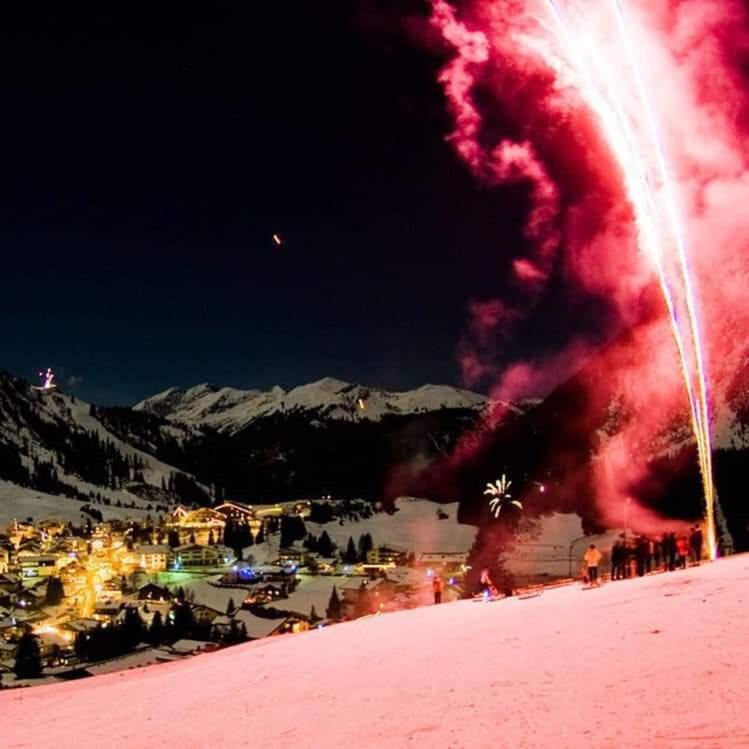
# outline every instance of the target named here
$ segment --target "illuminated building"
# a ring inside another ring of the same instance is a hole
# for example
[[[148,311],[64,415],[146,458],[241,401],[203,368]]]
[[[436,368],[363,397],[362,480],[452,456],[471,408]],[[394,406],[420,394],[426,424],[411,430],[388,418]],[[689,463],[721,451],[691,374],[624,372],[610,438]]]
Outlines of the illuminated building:
[[[367,565],[380,565],[401,564],[405,563],[409,550],[391,545],[381,545],[367,552]]]

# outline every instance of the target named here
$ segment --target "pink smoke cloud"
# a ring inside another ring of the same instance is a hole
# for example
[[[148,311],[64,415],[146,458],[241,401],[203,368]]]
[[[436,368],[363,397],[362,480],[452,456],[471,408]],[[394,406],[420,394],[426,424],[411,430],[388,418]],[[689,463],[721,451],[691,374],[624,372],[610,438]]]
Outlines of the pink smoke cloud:
[[[643,228],[637,224],[623,175],[598,120],[582,93],[566,51],[550,31],[554,25],[546,4],[503,0],[474,0],[461,6],[461,16],[444,0],[433,0],[432,22],[455,52],[439,76],[456,123],[449,139],[474,174],[490,183],[527,182],[530,204],[525,231],[531,249],[511,262],[516,281],[525,292],[512,308],[513,325],[537,304],[561,248],[563,274],[572,290],[606,300],[612,315],[612,333],[632,327],[632,336],[608,358],[618,393],[616,427],[602,432],[594,460],[596,491],[602,516],[612,522],[637,480],[648,473],[648,458],[678,441],[690,442],[684,382],[676,365],[676,350],[662,302],[653,303],[654,264],[640,249]],[[704,340],[713,415],[725,407],[735,391],[735,371],[742,371],[748,355],[742,332],[749,326],[749,213],[743,209],[749,198],[749,109],[741,64],[749,48],[746,13],[738,0],[637,0],[626,4],[627,20],[654,108],[675,188],[677,210],[682,221]],[[537,361],[512,362],[502,370],[492,359],[492,330],[499,341],[512,327],[492,322],[476,326],[472,309],[468,336],[460,344],[464,370],[474,382],[493,375],[492,398],[510,399],[547,389],[595,352],[579,340]],[[608,4],[593,5],[569,0],[557,3],[575,22],[575,33],[588,33],[600,46],[599,68],[625,69],[628,58],[616,45],[616,25]],[[472,96],[478,83],[492,83],[496,105],[511,113],[523,138],[488,144],[483,115]],[[646,117],[626,108],[636,99],[634,85],[623,81],[620,94],[634,132],[644,132]],[[684,306],[683,291],[675,287],[676,305]],[[655,201],[665,201],[664,191],[654,186]],[[673,261],[668,259],[665,272],[675,273]],[[642,509],[643,524],[654,520]]]

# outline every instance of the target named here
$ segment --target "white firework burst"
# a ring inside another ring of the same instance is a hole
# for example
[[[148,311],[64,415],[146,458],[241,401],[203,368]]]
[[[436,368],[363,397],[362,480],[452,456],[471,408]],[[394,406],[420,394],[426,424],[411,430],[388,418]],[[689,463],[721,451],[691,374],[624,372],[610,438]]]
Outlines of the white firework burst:
[[[494,514],[495,518],[498,517],[502,509],[506,504],[510,504],[522,510],[522,503],[517,500],[513,500],[509,491],[512,481],[507,479],[507,475],[503,474],[495,483],[488,482],[484,494],[489,495],[493,498],[489,501],[489,505]]]

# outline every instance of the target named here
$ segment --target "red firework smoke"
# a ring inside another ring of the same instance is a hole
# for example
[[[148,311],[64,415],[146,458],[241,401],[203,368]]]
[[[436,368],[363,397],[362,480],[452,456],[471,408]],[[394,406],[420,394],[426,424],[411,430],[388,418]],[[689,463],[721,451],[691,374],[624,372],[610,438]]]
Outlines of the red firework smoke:
[[[732,378],[748,355],[740,333],[749,322],[749,305],[746,301],[748,216],[741,208],[749,196],[749,158],[744,137],[747,109],[737,63],[746,50],[746,20],[739,2],[706,0],[604,0],[594,5],[576,0],[480,0],[462,4],[460,16],[445,0],[432,0],[432,22],[455,53],[440,75],[456,125],[449,139],[475,175],[491,183],[528,182],[531,202],[525,232],[533,251],[514,260],[515,280],[525,288],[525,304],[507,313],[507,305],[495,305],[503,314],[472,313],[471,333],[461,345],[461,361],[469,382],[494,374],[490,333],[520,319],[539,299],[554,263],[559,262],[572,286],[607,299],[622,327],[634,327],[611,372],[621,396],[620,412],[630,414],[611,434],[602,433],[595,460],[596,488],[603,521],[615,522],[632,481],[647,468],[643,458],[666,446],[662,431],[676,419],[687,425],[691,415],[708,502],[712,490],[709,433],[731,409]],[[577,343],[542,362],[518,362],[496,375],[493,396],[505,398],[553,384],[553,369],[570,370],[589,349]],[[521,138],[491,144],[474,93],[479,84],[494,91],[497,105],[513,113]],[[655,283],[662,288],[661,314],[640,324],[641,300]],[[466,440],[453,459],[460,459],[474,441]]]

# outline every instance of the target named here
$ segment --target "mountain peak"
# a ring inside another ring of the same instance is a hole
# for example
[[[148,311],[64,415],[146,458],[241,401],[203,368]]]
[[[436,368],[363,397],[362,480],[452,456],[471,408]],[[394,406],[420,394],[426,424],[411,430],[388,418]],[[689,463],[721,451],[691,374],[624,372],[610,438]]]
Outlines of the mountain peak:
[[[186,389],[174,388],[146,399],[135,406],[136,410],[152,412],[169,420],[197,427],[203,426],[231,433],[241,430],[257,419],[277,413],[297,413],[308,412],[318,418],[345,421],[377,421],[388,415],[403,415],[427,412],[446,408],[477,410],[482,409],[487,400],[485,396],[449,386],[427,384],[411,391],[393,392],[371,388],[330,377],[325,377],[314,382],[295,387],[287,392],[277,386],[269,390],[246,390],[203,384]]]

